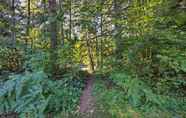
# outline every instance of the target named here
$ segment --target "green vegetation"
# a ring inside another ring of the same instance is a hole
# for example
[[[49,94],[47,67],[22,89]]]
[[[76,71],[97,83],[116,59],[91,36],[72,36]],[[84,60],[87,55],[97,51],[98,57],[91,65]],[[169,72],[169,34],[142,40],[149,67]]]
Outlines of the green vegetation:
[[[78,0],[0,0],[0,11],[0,117],[13,113],[21,118],[87,118],[91,117],[102,118],[186,118],[186,16],[186,0]],[[89,104],[93,104],[93,108],[88,109]],[[82,107],[87,110],[85,113],[81,111]]]
[[[13,111],[19,113],[21,118],[22,117],[27,117],[24,115],[26,115],[32,118],[39,117],[44,117],[44,115],[48,113],[55,114],[59,114],[62,112],[70,112],[75,111],[78,103],[81,91],[83,87],[83,80],[81,80],[69,77],[64,78],[63,80],[53,81],[47,78],[46,74],[42,72],[28,73],[27,71],[27,73],[19,75],[15,75],[10,78],[10,80],[7,80],[1,88],[0,90],[1,102],[1,112],[9,112]]]
[[[115,84],[119,86],[114,86],[110,87],[109,85],[113,85],[111,84],[105,84],[106,80],[104,81],[98,79],[96,85],[95,83],[94,92],[94,96],[98,96],[98,100],[97,107],[103,111],[108,112],[108,114],[111,114],[113,118],[139,118],[143,117],[146,118],[156,118],[160,117],[164,118],[179,117],[185,117],[185,113],[186,105],[185,98],[179,96],[178,98],[175,93],[171,93],[175,95],[175,96],[171,95],[161,94],[159,94],[159,91],[162,91],[162,88],[154,88],[138,78],[133,77],[125,74],[124,72],[120,73],[117,72],[112,74],[110,79],[114,80],[110,82],[112,82],[117,83]],[[166,86],[164,82],[160,83]],[[163,92],[166,93],[166,91]]]

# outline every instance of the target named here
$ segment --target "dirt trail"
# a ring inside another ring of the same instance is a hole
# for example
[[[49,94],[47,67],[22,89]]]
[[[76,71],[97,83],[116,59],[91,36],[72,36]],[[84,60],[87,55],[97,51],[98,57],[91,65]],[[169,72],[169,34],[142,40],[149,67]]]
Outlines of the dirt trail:
[[[88,77],[86,83],[85,89],[84,89],[82,94],[80,98],[80,104],[79,108],[80,106],[79,111],[81,113],[92,113],[94,110],[94,99],[92,95],[92,94],[94,79],[93,77]]]

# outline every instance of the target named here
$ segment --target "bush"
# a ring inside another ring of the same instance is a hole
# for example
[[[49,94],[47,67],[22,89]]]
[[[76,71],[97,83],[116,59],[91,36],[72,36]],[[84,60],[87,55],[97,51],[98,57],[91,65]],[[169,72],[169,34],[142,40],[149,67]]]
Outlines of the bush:
[[[40,117],[40,118],[44,117],[47,113],[55,113],[54,115],[58,114],[57,113],[74,111],[76,110],[80,94],[84,84],[83,85],[83,80],[74,79],[70,77],[67,77],[62,80],[54,81],[48,79],[45,73],[41,72],[39,72],[31,73],[27,72],[23,75],[16,75],[12,76],[10,80],[6,81],[2,87],[0,87],[0,102],[2,103],[0,106],[0,114],[2,113],[11,112],[15,112],[19,113],[20,117],[24,117],[29,114],[30,118]]]
[[[106,111],[113,115],[113,118],[137,117],[160,117],[166,117],[177,116],[181,117],[185,115],[186,113],[186,105],[185,103],[186,99],[183,97],[176,97],[164,95],[161,95],[153,92],[152,88],[146,83],[135,76],[132,76],[123,72],[115,72],[113,73],[112,73],[110,78],[112,81],[123,89],[117,88],[119,87],[112,86],[111,89],[107,89],[105,85],[99,81],[94,90],[94,95],[100,97],[96,97],[98,104],[97,102],[98,107],[104,111]]]
[[[162,95],[154,93],[151,87],[142,80],[138,78],[133,77],[124,73],[114,73],[113,75],[112,73],[111,79],[117,84],[122,87],[126,90],[126,96],[130,103],[135,106],[151,105],[155,105],[156,106],[160,109],[170,109],[175,110],[175,108],[180,109],[182,109],[182,107],[186,108],[186,104],[182,104],[182,102],[178,100],[176,103],[176,99],[178,98],[174,98],[171,96],[167,96],[163,94]]]
[[[18,72],[22,70],[23,68],[24,61],[23,52],[21,50],[17,49],[4,48],[0,48],[0,69],[13,72]]]

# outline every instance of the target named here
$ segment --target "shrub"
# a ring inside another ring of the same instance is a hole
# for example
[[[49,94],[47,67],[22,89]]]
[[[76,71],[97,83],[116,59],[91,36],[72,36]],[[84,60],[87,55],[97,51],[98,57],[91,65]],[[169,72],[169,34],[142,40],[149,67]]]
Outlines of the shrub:
[[[18,49],[2,48],[0,48],[0,69],[13,72],[18,72],[22,70],[23,68],[24,59],[22,51]]]
[[[1,113],[10,112],[15,112],[19,113],[20,117],[24,117],[29,114],[29,116],[34,118],[36,117],[40,117],[40,118],[44,117],[47,113],[55,113],[54,115],[63,111],[64,112],[74,111],[77,107],[78,102],[81,91],[83,87],[83,80],[74,79],[70,77],[67,77],[62,80],[54,81],[48,79],[46,75],[46,74],[41,71],[42,72],[37,72],[31,73],[27,72],[23,75],[16,75],[12,76],[10,80],[6,81],[2,87],[0,87],[0,102],[2,103],[0,106],[0,115]]]

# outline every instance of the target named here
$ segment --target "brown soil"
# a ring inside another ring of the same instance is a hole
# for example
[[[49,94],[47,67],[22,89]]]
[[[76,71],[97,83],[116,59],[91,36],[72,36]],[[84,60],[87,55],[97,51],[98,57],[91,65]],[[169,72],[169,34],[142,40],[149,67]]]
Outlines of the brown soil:
[[[83,114],[85,113],[89,113],[87,114],[92,113],[94,112],[94,99],[92,95],[92,91],[93,87],[94,79],[93,77],[88,77],[87,79],[85,88],[80,98],[80,101],[79,112]]]

